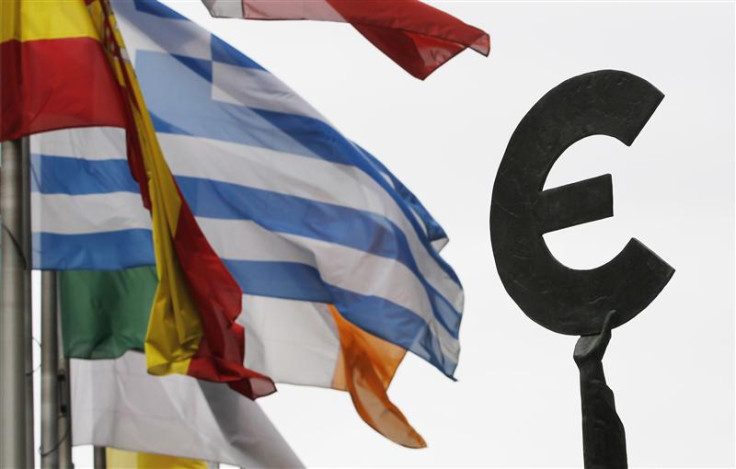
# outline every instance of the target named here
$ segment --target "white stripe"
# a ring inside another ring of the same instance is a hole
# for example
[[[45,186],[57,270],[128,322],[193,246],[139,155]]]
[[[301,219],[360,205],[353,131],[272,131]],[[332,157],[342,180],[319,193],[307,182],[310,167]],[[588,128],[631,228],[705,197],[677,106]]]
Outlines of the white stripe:
[[[412,215],[417,223],[420,227],[424,236],[426,237],[428,233],[427,228],[424,222],[421,217],[414,209],[410,207],[409,210]]]
[[[151,229],[150,215],[143,206],[139,194],[124,192],[85,195],[43,194],[34,191],[31,195],[33,211],[32,222],[32,231],[62,234],[77,234],[106,232],[129,229]]]
[[[315,266],[316,264],[313,254],[306,249],[277,234],[263,228],[253,221],[247,220],[219,219],[196,217],[197,221],[205,236],[220,257],[225,259],[238,260],[292,262]]]
[[[278,382],[331,388],[341,345],[334,321],[326,304],[244,295],[243,300],[243,311],[236,321],[246,329],[246,366],[270,377]]]
[[[435,251],[439,253],[448,243],[449,239],[445,237],[442,238],[438,239],[431,242],[432,247],[436,250]]]
[[[218,17],[243,18],[243,7],[241,1],[225,0],[227,1],[209,0],[203,0],[208,9],[209,9],[212,16]]]
[[[252,108],[309,117],[325,122],[328,122],[320,113],[269,72],[263,70],[243,67],[219,62],[212,62],[212,99]]]
[[[81,128],[52,131],[31,136],[31,153],[44,155],[86,159],[87,160],[97,160],[126,159],[125,133],[123,129],[109,127],[105,128],[99,127]]]
[[[376,169],[379,173],[379,174],[387,183],[390,187],[394,189],[396,188],[394,183],[392,179],[389,175],[382,171],[377,168]]]

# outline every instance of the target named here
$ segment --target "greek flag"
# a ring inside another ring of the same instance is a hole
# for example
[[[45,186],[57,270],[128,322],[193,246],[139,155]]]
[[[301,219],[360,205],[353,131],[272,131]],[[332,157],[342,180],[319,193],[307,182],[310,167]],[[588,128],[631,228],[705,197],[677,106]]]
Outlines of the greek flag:
[[[161,4],[151,1],[120,1],[113,4],[166,158],[203,232],[247,295],[242,316],[251,316],[259,298],[308,304],[333,304],[345,318],[365,330],[417,354],[451,377],[456,367],[459,353],[458,332],[463,304],[463,292],[456,274],[437,252],[447,240],[444,232],[409,190],[400,183],[379,161],[335,130],[326,119],[270,73],[231,46]],[[124,130],[112,128],[89,128],[45,133],[32,138],[34,267],[38,269],[83,269],[112,270],[154,264],[149,213],[143,208],[126,160]]]

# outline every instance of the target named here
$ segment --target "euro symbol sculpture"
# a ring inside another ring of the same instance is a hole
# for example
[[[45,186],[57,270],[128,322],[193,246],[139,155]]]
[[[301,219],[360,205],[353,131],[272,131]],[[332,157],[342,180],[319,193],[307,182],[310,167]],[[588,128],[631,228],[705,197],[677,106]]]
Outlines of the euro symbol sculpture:
[[[546,233],[613,216],[612,177],[606,175],[543,191],[546,179],[552,167],[565,150],[577,141],[592,135],[609,135],[630,146],[665,96],[647,81],[626,72],[606,70],[577,76],[562,83],[543,96],[524,117],[512,135],[497,174],[493,190],[490,219],[492,245],[497,270],[507,292],[527,316],[544,327],[558,333],[582,336],[575,349],[574,358],[580,370],[585,467],[627,467],[624,429],[615,411],[612,392],[606,385],[601,362],[612,329],[626,323],[649,305],[663,289],[675,270],[638,240],[632,239],[616,257],[604,265],[590,270],[571,269],[556,260],[547,247],[542,235]]]

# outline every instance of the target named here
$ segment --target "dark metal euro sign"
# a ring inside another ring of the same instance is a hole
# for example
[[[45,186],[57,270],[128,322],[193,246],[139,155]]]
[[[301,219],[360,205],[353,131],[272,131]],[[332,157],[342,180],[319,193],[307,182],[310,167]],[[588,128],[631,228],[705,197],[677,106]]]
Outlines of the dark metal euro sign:
[[[636,239],[632,239],[618,255],[605,265],[589,270],[570,269],[556,260],[548,249],[542,235],[549,232],[613,216],[612,180],[610,174],[544,191],[543,187],[553,165],[566,149],[583,138],[593,135],[609,135],[630,146],[664,97],[653,85],[635,75],[618,71],[604,70],[581,75],[565,81],[542,97],[521,121],[511,138],[497,174],[493,191],[490,219],[492,244],[497,269],[506,290],[526,315],[539,324],[555,332],[572,335],[600,334],[607,314],[614,311],[611,327],[617,327],[635,317],[659,294],[674,273],[674,269]]]

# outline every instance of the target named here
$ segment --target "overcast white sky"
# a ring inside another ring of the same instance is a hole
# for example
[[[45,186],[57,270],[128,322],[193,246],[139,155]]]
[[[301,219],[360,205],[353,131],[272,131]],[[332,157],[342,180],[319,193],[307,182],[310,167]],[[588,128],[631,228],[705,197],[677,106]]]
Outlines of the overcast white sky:
[[[544,93],[569,77],[600,69],[622,69],[648,80],[665,94],[664,100],[631,149],[608,137],[592,137],[573,146],[552,170],[547,188],[606,173],[613,174],[615,218],[557,232],[546,238],[555,256],[570,267],[592,268],[614,257],[631,237],[636,237],[678,270],[659,298],[634,320],[615,331],[603,364],[626,430],[630,466],[734,466],[734,456],[734,131],[734,3],[510,3],[478,1],[447,1],[430,3],[492,34],[492,53],[488,59],[467,51],[422,83],[402,71],[347,25],[303,22],[265,23],[210,19],[199,0],[164,2],[221,35],[294,88],[347,135],[377,156],[418,195],[447,231],[451,240],[443,255],[457,270],[468,296],[461,333],[462,353],[455,383],[415,357],[407,355],[389,394],[428,442],[429,449],[414,451],[393,445],[365,425],[355,413],[347,393],[283,385],[275,395],[259,401],[303,461],[310,467],[581,466],[582,452],[578,374],[571,355],[577,338],[553,334],[529,320],[507,295],[496,272],[491,250],[488,223],[492,183],[510,136],[524,114]],[[91,450],[75,449],[76,467],[91,465]]]

